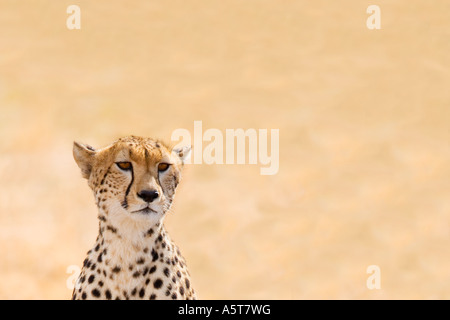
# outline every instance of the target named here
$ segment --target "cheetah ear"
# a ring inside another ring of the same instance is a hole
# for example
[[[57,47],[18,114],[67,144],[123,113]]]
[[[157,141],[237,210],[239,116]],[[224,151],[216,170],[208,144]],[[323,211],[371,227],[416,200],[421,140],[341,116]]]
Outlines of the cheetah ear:
[[[89,179],[90,174],[92,170],[93,161],[96,153],[96,150],[92,147],[88,145],[82,144],[74,141],[73,150],[73,155],[75,160],[77,164],[81,170],[83,178]]]
[[[185,163],[189,163],[191,151],[191,146],[184,146],[182,147],[173,149],[172,152],[176,154],[180,159],[183,164]]]

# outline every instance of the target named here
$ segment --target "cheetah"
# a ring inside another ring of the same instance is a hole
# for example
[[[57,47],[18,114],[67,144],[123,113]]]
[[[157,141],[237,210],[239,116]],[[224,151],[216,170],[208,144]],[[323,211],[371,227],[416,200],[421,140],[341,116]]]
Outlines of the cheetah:
[[[89,186],[93,191],[98,209],[99,231],[96,241],[92,249],[88,251],[71,297],[76,300],[93,299],[150,299],[196,299],[196,294],[193,288],[185,260],[177,247],[170,238],[163,225],[163,221],[171,206],[177,186],[181,178],[181,170],[191,148],[187,147],[172,150],[165,144],[160,141],[141,137],[130,136],[119,139],[105,148],[97,149],[85,144],[74,142],[73,151],[74,158]]]

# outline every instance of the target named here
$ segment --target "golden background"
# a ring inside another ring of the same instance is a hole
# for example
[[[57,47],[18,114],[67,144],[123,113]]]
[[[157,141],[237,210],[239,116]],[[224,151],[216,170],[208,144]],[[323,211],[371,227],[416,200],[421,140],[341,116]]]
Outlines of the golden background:
[[[80,265],[96,238],[98,225],[93,197],[72,157],[73,139],[101,148],[121,136],[131,134],[170,139],[171,132],[179,127],[192,131],[194,120],[202,120],[204,130],[209,128],[280,129],[280,167],[277,175],[261,177],[259,165],[188,165],[171,214],[166,220],[167,229],[186,257],[199,299],[395,299],[450,298],[450,218],[449,214],[450,168],[450,5],[448,1],[370,1],[180,0],[158,1],[28,1],[0,0],[0,299],[69,299],[72,291],[66,287],[68,266]],[[81,30],[66,29],[67,9],[72,3],[81,6]],[[366,8],[373,3],[381,7],[381,30],[368,30]],[[381,272],[381,289],[369,290],[366,285],[368,265],[379,265]]]

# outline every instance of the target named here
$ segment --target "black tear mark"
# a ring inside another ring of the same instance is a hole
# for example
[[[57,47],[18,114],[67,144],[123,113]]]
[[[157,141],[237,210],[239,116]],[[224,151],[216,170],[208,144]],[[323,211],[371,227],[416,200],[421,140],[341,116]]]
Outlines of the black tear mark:
[[[129,208],[128,207],[127,197],[130,191],[132,185],[134,181],[134,172],[132,164],[131,165],[131,174],[132,176],[131,181],[126,190],[125,196],[123,201],[122,203],[122,207],[125,209]]]
[[[157,176],[157,182],[159,186],[160,186],[162,191],[164,192],[164,190],[160,180],[160,175],[158,171]]]

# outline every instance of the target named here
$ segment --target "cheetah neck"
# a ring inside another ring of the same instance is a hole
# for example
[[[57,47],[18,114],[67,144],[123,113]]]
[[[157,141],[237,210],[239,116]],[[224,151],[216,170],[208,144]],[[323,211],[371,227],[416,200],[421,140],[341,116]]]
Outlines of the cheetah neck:
[[[195,299],[196,295],[190,283],[190,277],[186,266],[186,262],[177,246],[171,240],[161,220],[153,224],[145,220],[140,223],[126,220],[119,222],[106,213],[99,211],[99,233],[94,247],[89,251],[73,293],[73,299],[98,299],[102,298],[113,299]]]
[[[127,259],[132,259],[138,254],[144,250],[151,250],[155,247],[164,239],[169,238],[163,224],[163,219],[158,220],[155,224],[154,220],[144,221],[138,221],[121,216],[119,221],[116,217],[109,215],[101,210],[99,212],[99,232],[96,244],[105,245],[109,248],[114,251],[113,257],[116,257],[122,260]]]
[[[152,225],[151,224],[145,225],[133,223],[129,221],[122,221],[121,228],[117,228],[106,218],[100,212],[99,229],[99,233],[95,245],[88,253],[88,257],[86,260],[90,265],[87,269],[95,267],[102,272],[105,277],[106,285],[110,286],[114,283],[114,290],[118,292],[128,292],[131,296],[133,287],[142,286],[147,276],[154,275],[156,268],[154,266],[164,261],[165,262],[171,263],[177,249],[170,239],[164,227],[162,221]]]

